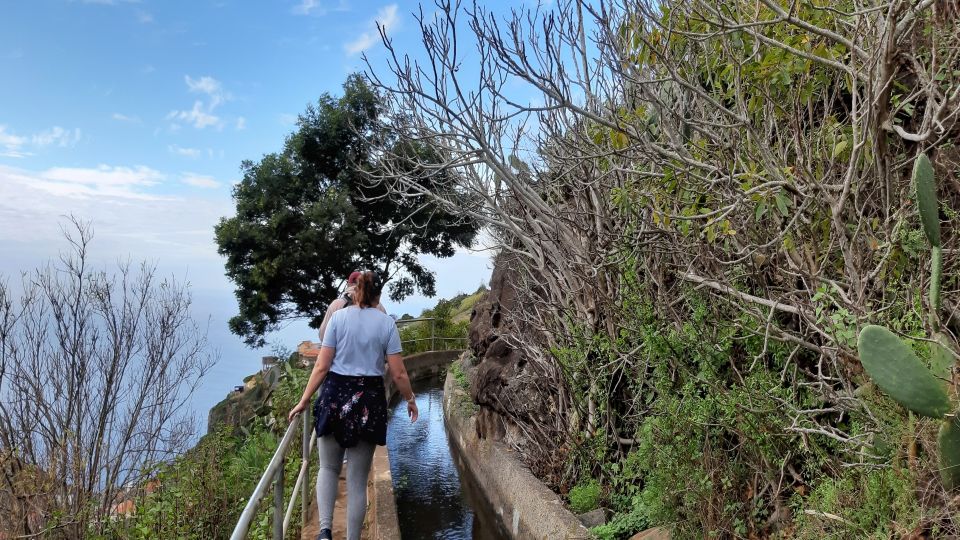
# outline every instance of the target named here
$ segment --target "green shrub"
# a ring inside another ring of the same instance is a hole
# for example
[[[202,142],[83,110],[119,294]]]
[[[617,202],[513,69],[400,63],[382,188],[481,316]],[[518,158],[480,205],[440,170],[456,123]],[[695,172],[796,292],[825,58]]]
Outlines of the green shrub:
[[[796,496],[791,501],[794,511],[796,526],[790,537],[800,539],[822,539],[829,540],[900,537],[909,531],[915,530],[921,523],[921,508],[913,491],[914,479],[907,468],[892,467],[880,469],[849,469],[839,478],[824,477],[813,489],[808,497]]]
[[[595,509],[599,507],[601,496],[601,483],[593,478],[574,487],[568,494],[571,510],[578,515]]]
[[[625,540],[639,532],[649,528],[649,521],[642,503],[638,500],[636,505],[628,512],[615,515],[608,523],[592,528],[590,532],[600,540]]]
[[[470,395],[469,390],[470,383],[467,375],[463,368],[461,360],[456,360],[448,366],[449,373],[453,376],[456,383],[464,392],[459,398],[457,405],[461,413],[465,416],[469,417],[477,412],[478,406],[473,401]]]
[[[400,327],[400,336],[403,343],[403,353],[407,355],[432,350],[446,350],[463,348],[468,334],[469,320],[453,321],[454,316],[458,313],[462,302],[470,297],[461,295],[449,300],[440,299],[435,307],[423,311],[419,318],[431,318],[435,320],[411,323]]]

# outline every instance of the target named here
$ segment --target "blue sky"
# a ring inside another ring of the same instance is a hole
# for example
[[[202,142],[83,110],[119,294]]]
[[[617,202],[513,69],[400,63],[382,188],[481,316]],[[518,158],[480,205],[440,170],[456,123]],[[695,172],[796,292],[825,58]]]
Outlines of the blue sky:
[[[383,49],[373,21],[384,23],[399,50],[418,56],[420,35],[412,15],[417,3],[324,1],[35,0],[5,3],[0,30],[0,194],[0,275],[14,277],[66,248],[59,229],[67,213],[92,222],[95,230],[94,257],[103,265],[119,259],[153,260],[163,273],[192,283],[197,320],[210,320],[210,339],[224,356],[197,403],[202,412],[245,374],[257,368],[261,352],[250,351],[226,331],[226,319],[236,312],[231,285],[223,275],[223,262],[214,249],[212,227],[220,217],[232,214],[231,186],[239,178],[239,163],[279,149],[301,111],[325,92],[337,93],[347,74],[365,69],[361,54],[368,54],[375,68],[383,65]],[[490,254],[463,252],[448,260],[424,259],[437,272],[439,296],[474,290],[490,276]],[[314,333],[303,324],[293,324],[270,339],[291,348]],[[436,301],[414,296],[399,305],[387,305],[390,313],[416,313]]]

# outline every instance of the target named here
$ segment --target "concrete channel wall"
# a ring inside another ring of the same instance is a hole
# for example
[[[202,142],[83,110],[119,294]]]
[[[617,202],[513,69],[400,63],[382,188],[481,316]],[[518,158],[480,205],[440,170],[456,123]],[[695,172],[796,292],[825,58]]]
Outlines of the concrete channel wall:
[[[479,438],[469,403],[470,397],[449,372],[444,385],[443,409],[449,437],[458,448],[463,463],[475,479],[481,491],[493,507],[514,539],[554,540],[578,540],[591,538],[590,533],[575,516],[564,505],[558,496],[530,472],[513,451],[497,441]]]
[[[367,533],[364,537],[373,540],[396,540],[401,539],[388,452],[387,447],[378,447],[374,457],[367,489],[369,505],[368,514]],[[460,356],[463,350],[451,350],[449,351],[433,351],[411,355],[403,359],[410,381],[425,379],[442,374],[449,364]],[[388,403],[397,391],[388,374],[385,378]]]

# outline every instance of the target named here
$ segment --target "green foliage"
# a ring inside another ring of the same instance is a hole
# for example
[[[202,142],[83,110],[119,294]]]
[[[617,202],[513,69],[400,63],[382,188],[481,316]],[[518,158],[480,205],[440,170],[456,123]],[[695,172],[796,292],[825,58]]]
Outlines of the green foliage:
[[[858,343],[860,358],[864,368],[878,386],[906,408],[924,416],[940,419],[951,410],[951,405],[943,384],[917,357],[909,346],[884,327],[869,324],[861,331]]]
[[[339,285],[350,272],[359,268],[403,270],[390,284],[390,298],[398,301],[417,290],[430,297],[435,291],[434,275],[418,261],[418,254],[450,257],[458,246],[471,245],[478,226],[433,206],[424,195],[390,199],[385,184],[370,185],[367,173],[383,167],[371,149],[378,144],[386,144],[402,155],[417,155],[428,161],[437,159],[436,151],[413,142],[401,143],[378,122],[384,107],[381,96],[359,75],[351,75],[345,83],[343,97],[337,98],[326,94],[299,116],[298,129],[285,140],[283,152],[265,155],[259,162],[245,161],[242,166],[243,178],[233,191],[237,215],[222,219],[215,229],[219,254],[226,256],[227,275],[235,284],[240,313],[230,320],[230,329],[252,346],[264,345],[263,335],[290,317],[308,317],[313,328],[319,327],[328,302],[337,296]],[[439,173],[431,182],[446,183],[446,173]]]
[[[838,478],[822,477],[808,497],[796,495],[791,499],[795,517],[795,528],[788,538],[810,540],[830,540],[898,537],[909,531],[915,530],[921,521],[922,512],[919,503],[913,493],[913,478],[908,469],[897,467],[873,469],[856,468],[848,470]]]
[[[478,411],[478,407],[469,394],[470,386],[469,375],[464,370],[461,360],[456,360],[448,366],[449,373],[452,374],[457,385],[463,392],[459,397],[456,404],[460,413],[467,417],[471,416]]]
[[[600,503],[602,486],[598,480],[590,479],[572,488],[568,494],[570,509],[577,514],[581,514],[598,508]]]
[[[433,321],[421,321],[400,326],[400,335],[405,355],[432,350],[444,350],[465,348],[469,324],[469,316],[463,317],[465,310],[468,315],[474,303],[483,295],[479,292],[472,295],[462,294],[448,300],[440,299],[434,308],[423,311],[419,318],[433,318]],[[465,304],[470,306],[465,309]]]
[[[642,504],[638,502],[638,504],[629,511],[625,513],[616,514],[609,522],[603,525],[592,528],[590,532],[599,540],[626,540],[638,532],[649,528],[649,522]]]
[[[791,429],[793,418],[783,410],[814,408],[820,403],[810,387],[792,387],[781,378],[792,349],[776,342],[763,343],[763,322],[741,314],[738,320],[724,322],[717,309],[701,293],[690,291],[672,307],[685,315],[680,324],[665,324],[641,289],[621,297],[628,325],[615,342],[601,335],[574,334],[566,346],[552,351],[566,374],[576,404],[594,400],[596,416],[643,409],[642,421],[632,425],[620,419],[619,434],[636,440],[626,455],[620,454],[602,429],[580,434],[570,455],[570,468],[584,477],[598,472],[607,493],[606,502],[618,518],[593,532],[605,538],[625,538],[643,528],[663,524],[676,524],[674,534],[679,538],[703,538],[706,532],[743,538],[762,530],[778,497],[772,491],[750,499],[743,496],[764,464],[791,462],[808,474],[819,476],[835,451],[835,441],[802,436]],[[634,366],[606,373],[599,369],[624,358],[617,351],[633,351]],[[633,401],[621,405],[625,395]]]
[[[151,493],[145,492],[135,500],[136,512],[126,520],[115,522],[107,536],[137,539],[170,538],[195,539],[228,538],[243,508],[277,448],[279,436],[287,427],[286,414],[301,395],[309,375],[307,371],[285,362],[280,365],[284,375],[271,394],[272,407],[258,416],[241,431],[225,426],[202,438],[194,448],[166,464],[160,464],[151,476]],[[272,537],[272,496],[267,496],[253,520],[247,538],[265,540]],[[300,468],[301,461],[297,452],[292,452],[285,463],[285,493],[289,496]],[[299,504],[293,521],[298,520]]]
[[[469,382],[460,361],[456,361],[450,364],[449,371],[453,376],[459,387],[460,387],[464,390],[469,390]]]

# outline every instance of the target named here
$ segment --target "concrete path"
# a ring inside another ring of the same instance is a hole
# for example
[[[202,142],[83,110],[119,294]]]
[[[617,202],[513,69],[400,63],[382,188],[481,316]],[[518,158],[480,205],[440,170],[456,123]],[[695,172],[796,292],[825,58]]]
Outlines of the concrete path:
[[[344,466],[341,470],[337,499],[335,505],[334,513],[333,536],[334,540],[344,540],[346,537],[346,486],[345,477],[346,467]],[[319,532],[318,513],[316,495],[314,490],[311,494],[311,502],[308,513],[308,519],[306,527],[302,530],[301,537],[302,540],[315,540]],[[315,470],[310,471],[315,474]]]
[[[367,486],[367,509],[364,526],[360,536],[364,540],[398,540],[400,537],[392,486],[388,453],[386,447],[378,446],[375,453]],[[341,471],[338,493],[334,511],[333,534],[334,540],[342,540],[346,538],[346,485],[345,478],[346,466]],[[302,531],[300,540],[315,540],[319,532],[316,495],[312,492],[307,525]]]

